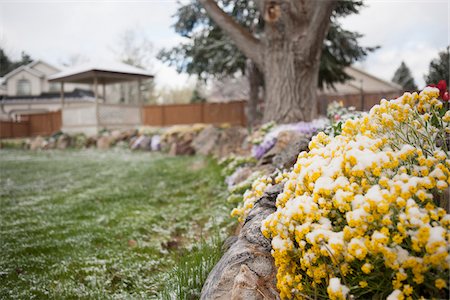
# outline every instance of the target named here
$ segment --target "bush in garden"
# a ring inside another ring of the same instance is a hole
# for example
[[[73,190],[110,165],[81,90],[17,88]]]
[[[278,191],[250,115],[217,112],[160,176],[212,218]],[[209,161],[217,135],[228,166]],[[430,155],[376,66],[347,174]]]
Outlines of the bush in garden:
[[[327,116],[330,121],[330,125],[323,131],[330,136],[335,136],[341,134],[342,126],[346,120],[350,119],[354,119],[361,116],[362,112],[356,111],[354,107],[345,107],[342,101],[340,102],[334,101],[328,105],[327,110]]]
[[[284,172],[276,171],[273,175],[265,176],[260,177],[251,183],[251,188],[246,191],[243,195],[242,203],[238,207],[233,209],[231,213],[231,217],[238,217],[239,222],[243,223],[245,219],[257,200],[263,195],[266,189],[274,185],[286,180],[288,173]]]
[[[384,100],[359,118],[349,119],[343,124],[341,136],[332,137],[320,132],[309,144],[310,151],[300,153],[297,161],[284,186],[284,190],[277,198],[277,210],[262,223],[262,233],[272,239],[272,251],[278,271],[277,284],[281,298],[312,299],[378,298],[399,299],[436,298],[448,298],[450,217],[443,209],[438,207],[437,199],[450,185],[450,158],[446,137],[450,132],[450,114],[447,103],[441,101],[443,93],[436,88],[427,87],[419,94],[406,93],[398,99],[388,101]],[[260,190],[259,185],[267,185],[264,181],[255,183],[254,194]]]

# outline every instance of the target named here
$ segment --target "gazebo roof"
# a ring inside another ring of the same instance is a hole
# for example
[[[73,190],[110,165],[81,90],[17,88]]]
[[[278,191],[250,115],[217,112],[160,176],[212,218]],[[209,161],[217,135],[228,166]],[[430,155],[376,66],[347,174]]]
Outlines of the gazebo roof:
[[[60,82],[83,83],[92,83],[96,77],[98,82],[106,84],[143,79],[153,78],[154,76],[148,72],[142,69],[133,66],[118,62],[97,62],[95,63],[89,63],[69,68],[48,77],[49,82]]]

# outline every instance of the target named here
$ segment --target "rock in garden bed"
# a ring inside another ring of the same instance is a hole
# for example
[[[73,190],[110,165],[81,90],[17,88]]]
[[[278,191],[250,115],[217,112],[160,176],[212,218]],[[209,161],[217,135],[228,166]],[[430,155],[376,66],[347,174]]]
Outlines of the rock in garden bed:
[[[282,190],[282,185],[280,184],[268,189],[262,197],[256,201],[255,205],[246,218],[242,228],[238,236],[209,275],[202,289],[201,299],[228,299],[237,300],[244,299],[248,300],[253,299],[280,299],[276,287],[276,270],[273,259],[271,255],[271,242],[263,236],[260,229],[262,220],[275,211],[275,201],[277,196]]]

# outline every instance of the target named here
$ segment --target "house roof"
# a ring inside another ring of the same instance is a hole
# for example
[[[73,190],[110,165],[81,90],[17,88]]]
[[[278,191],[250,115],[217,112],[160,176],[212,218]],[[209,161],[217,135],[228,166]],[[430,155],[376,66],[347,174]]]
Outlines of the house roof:
[[[35,69],[32,68],[39,63],[42,63],[58,71],[60,70],[56,67],[42,60],[38,59],[39,60],[35,60],[28,64],[24,65],[21,66],[13,70],[2,77],[3,81],[0,84],[3,82],[6,82],[8,78],[22,71],[24,71],[28,72],[33,75],[38,77],[42,77],[47,75]]]
[[[94,63],[88,63],[66,69],[49,77],[49,82],[63,82],[86,83],[92,83],[95,77],[99,80],[100,83],[111,83],[127,81],[139,79],[144,79],[153,78],[154,76],[145,70],[133,66],[118,62],[98,62]]]
[[[338,83],[334,84],[334,88],[324,88],[319,94],[334,95],[340,95],[357,94],[361,93],[361,89],[365,93],[380,93],[397,92],[402,90],[401,86],[396,84],[379,78],[362,70],[355,67],[346,67],[345,72],[354,78],[342,83]]]
[[[6,74],[3,78],[4,81],[16,74],[22,71],[25,71],[33,75],[38,77],[42,77],[46,75],[45,74],[31,68],[27,65],[23,65],[19,67]]]
[[[342,83],[335,83],[334,85],[335,89],[325,87],[323,90],[318,90],[319,95],[336,96],[340,96],[357,94],[361,94],[361,89],[364,94],[379,93],[393,93],[401,91],[402,87],[394,83],[376,77],[360,69],[353,67],[346,67],[345,72],[354,78]],[[217,102],[221,102],[239,99],[248,99],[249,89],[248,81],[246,77],[232,78],[234,77],[227,77],[227,78],[215,81],[210,89],[209,89],[207,97],[209,101]]]
[[[18,103],[21,102],[25,102],[33,100],[43,100],[60,99],[61,95],[59,92],[48,92],[38,95],[40,96],[33,95],[23,96],[25,95],[15,96],[6,96],[1,100],[3,103],[14,102]],[[94,95],[93,91],[82,89],[77,88],[70,92],[64,92],[65,99],[71,99],[75,101],[82,100],[94,100]]]
[[[57,67],[55,67],[55,66],[48,63],[47,62],[40,59],[36,60],[35,60],[28,64],[26,65],[31,68],[32,68],[36,65],[40,63],[44,64],[51,68],[56,69],[54,70],[59,71],[61,70]]]

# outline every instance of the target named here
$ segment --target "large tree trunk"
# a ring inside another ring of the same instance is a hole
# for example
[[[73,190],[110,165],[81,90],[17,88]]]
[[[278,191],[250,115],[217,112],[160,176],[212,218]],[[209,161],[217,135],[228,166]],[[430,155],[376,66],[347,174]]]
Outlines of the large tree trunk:
[[[302,121],[311,121],[317,114],[317,84],[320,61],[316,58],[312,62],[311,60],[305,61],[302,57],[301,53],[305,51],[294,52],[291,43],[285,43],[281,46],[277,45],[268,46],[266,50],[265,61],[264,77],[266,92],[265,99],[264,122],[273,121],[284,123],[288,123]],[[302,48],[307,48],[309,45],[301,45]]]
[[[247,104],[247,121],[249,126],[252,127],[259,123],[261,119],[262,115],[258,108],[258,104],[260,100],[260,88],[264,86],[263,74],[259,70],[255,64],[250,60],[248,59],[246,69],[247,67],[247,73],[249,84],[249,98]]]
[[[291,1],[273,0],[265,0],[260,8],[263,13],[265,25],[264,70],[264,76],[266,88],[266,102],[264,114],[264,121],[274,121],[284,123],[312,120],[317,114],[317,92],[321,50],[328,27],[333,6],[332,2],[304,0]]]
[[[315,117],[317,113],[316,95],[318,83],[318,75],[321,51],[334,6],[337,3],[333,0],[261,0],[257,1],[259,11],[264,19],[264,33],[259,40],[239,24],[220,8],[214,0],[200,0],[208,14],[230,37],[244,54],[253,61],[264,74],[265,90],[265,99],[264,122],[273,120],[282,123],[308,121]]]

